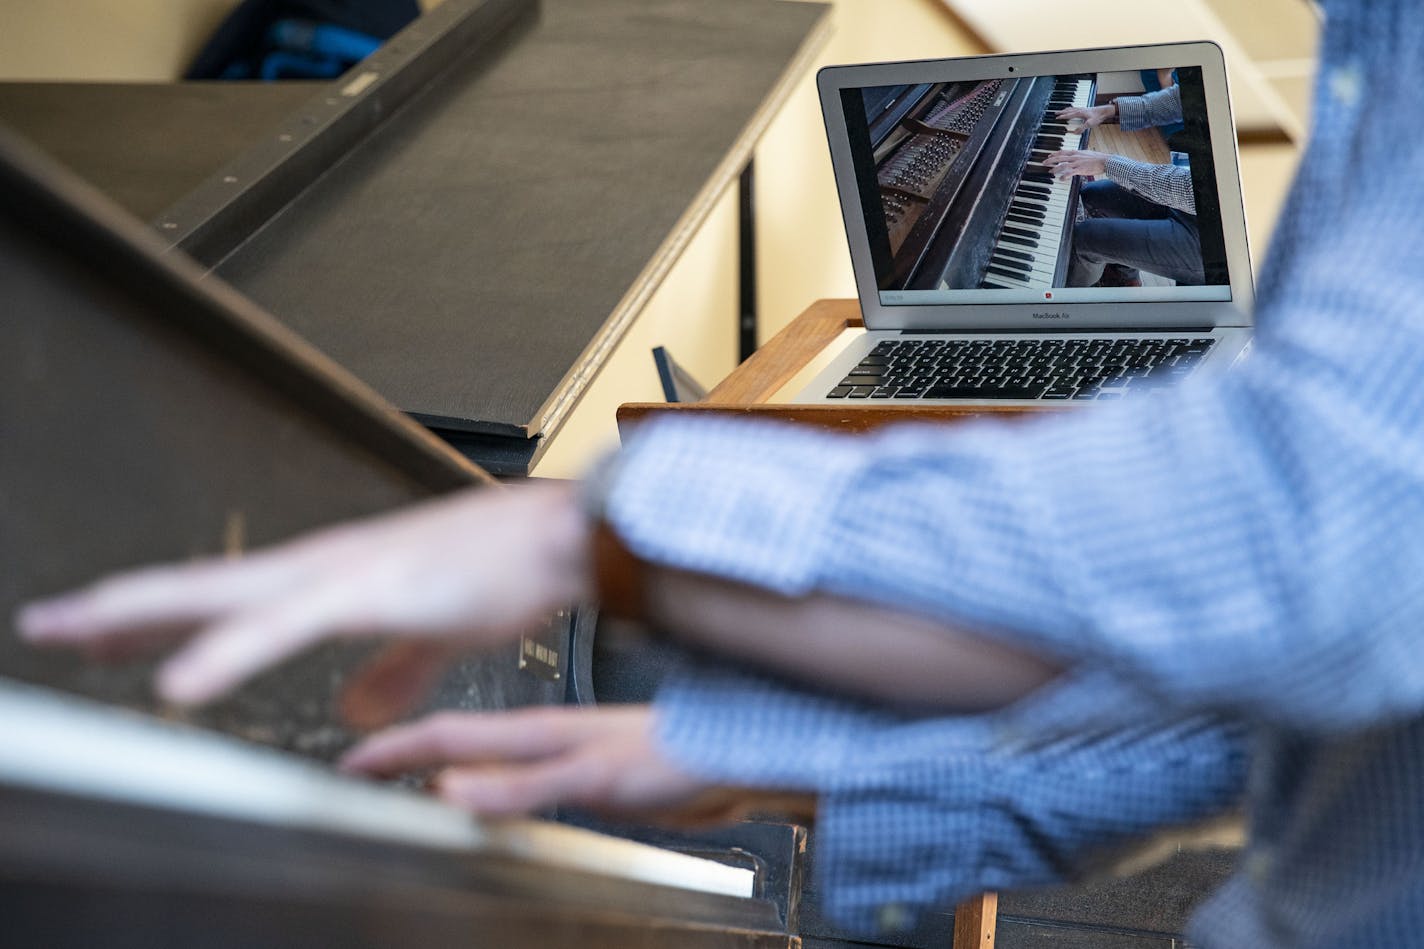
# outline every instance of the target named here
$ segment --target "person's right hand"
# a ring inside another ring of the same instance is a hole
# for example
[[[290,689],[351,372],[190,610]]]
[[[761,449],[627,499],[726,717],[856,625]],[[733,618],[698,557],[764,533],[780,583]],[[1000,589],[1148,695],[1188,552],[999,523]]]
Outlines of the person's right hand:
[[[25,606],[16,619],[22,636],[34,644],[118,655],[177,638],[185,644],[159,668],[157,687],[164,699],[197,705],[215,699],[256,673],[329,638],[389,635],[407,638],[356,681],[373,693],[385,693],[376,706],[400,706],[417,699],[433,668],[457,646],[490,646],[512,639],[585,593],[587,528],[572,485],[552,483],[501,490],[483,488],[366,521],[336,526],[239,559],[144,569],[107,579],[77,592]],[[376,725],[404,709],[392,707],[356,717]]]
[[[1091,129],[1108,122],[1116,116],[1116,107],[1111,103],[1099,106],[1087,107],[1068,107],[1055,114],[1057,119],[1067,121],[1076,120],[1080,122],[1083,129]]]
[[[372,735],[347,753],[339,764],[344,770],[373,777],[389,777],[409,772],[434,771],[433,790],[449,803],[485,816],[498,817],[535,814],[559,806],[575,806],[622,817],[683,826],[726,823],[750,813],[787,813],[807,821],[814,813],[814,798],[807,794],[721,785],[692,775],[676,765],[660,749],[655,738],[655,709],[644,704],[594,707],[543,707],[480,713],[446,711]]]

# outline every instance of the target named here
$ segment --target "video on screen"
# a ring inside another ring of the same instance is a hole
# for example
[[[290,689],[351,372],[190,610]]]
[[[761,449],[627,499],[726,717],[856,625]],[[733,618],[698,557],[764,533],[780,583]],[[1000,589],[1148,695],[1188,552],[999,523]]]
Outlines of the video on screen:
[[[966,291],[995,291],[1009,298],[1042,299],[1058,288],[1142,289],[1144,300],[1169,288],[1212,288],[1229,284],[1200,68],[1187,68],[930,83],[844,90],[842,95],[877,282],[884,303],[949,302]],[[1171,298],[1192,299],[1192,291],[1175,291]],[[1220,297],[1204,290],[1201,299]]]

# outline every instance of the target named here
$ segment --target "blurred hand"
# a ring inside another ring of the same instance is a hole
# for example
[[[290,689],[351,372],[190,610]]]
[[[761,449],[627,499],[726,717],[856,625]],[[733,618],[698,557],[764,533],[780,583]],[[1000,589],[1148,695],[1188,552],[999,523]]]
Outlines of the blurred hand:
[[[450,803],[487,816],[515,816],[545,811],[559,805],[571,805],[616,815],[684,825],[729,821],[749,811],[792,800],[808,811],[810,799],[715,785],[681,771],[656,749],[653,709],[648,706],[612,706],[595,708],[545,707],[498,713],[444,712],[373,736],[351,750],[340,763],[343,770],[378,777],[435,769],[435,792]]]
[[[376,518],[330,528],[242,558],[145,569],[109,578],[85,589],[24,607],[16,620],[22,636],[38,645],[81,649],[97,655],[123,655],[154,643],[184,643],[159,669],[157,691],[169,701],[196,705],[216,698],[257,673],[327,638],[389,635],[413,639],[383,656],[355,682],[369,700],[352,699],[347,710],[371,723],[388,720],[422,694],[436,670],[458,646],[489,646],[511,639],[586,593],[586,526],[570,484],[542,485],[468,492]]]
[[[1057,112],[1056,118],[1067,121],[1077,120],[1083,129],[1091,129],[1110,121],[1117,116],[1117,109],[1112,103],[1099,106],[1087,107],[1070,107]]]
[[[1067,150],[1053,153],[1042,162],[1061,180],[1075,176],[1096,177],[1105,175],[1107,162],[1113,155],[1087,150]]]

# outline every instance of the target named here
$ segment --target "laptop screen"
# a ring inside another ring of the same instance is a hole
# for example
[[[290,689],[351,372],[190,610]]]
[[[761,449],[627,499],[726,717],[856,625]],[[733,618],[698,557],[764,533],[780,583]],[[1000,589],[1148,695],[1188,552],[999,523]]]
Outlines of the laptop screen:
[[[1140,71],[1015,77],[840,89],[840,97],[880,302],[884,307],[963,303],[1222,301],[1232,299],[1201,67],[1182,67]]]

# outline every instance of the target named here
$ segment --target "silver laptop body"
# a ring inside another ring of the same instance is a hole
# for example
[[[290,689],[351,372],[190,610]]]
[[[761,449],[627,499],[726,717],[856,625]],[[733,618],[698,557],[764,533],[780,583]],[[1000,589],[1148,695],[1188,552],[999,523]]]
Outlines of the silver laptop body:
[[[1154,391],[1194,373],[1226,369],[1244,355],[1250,343],[1253,286],[1233,124],[1222,51],[1212,42],[1176,44],[827,67],[818,74],[819,91],[866,333],[856,335],[792,401],[829,404],[1033,404],[1116,399]],[[1113,157],[1112,174],[1066,175],[1060,163],[1085,149]],[[1121,115],[1095,127],[1058,116],[1065,108],[1111,106],[1120,95],[1133,99],[1113,107]]]

